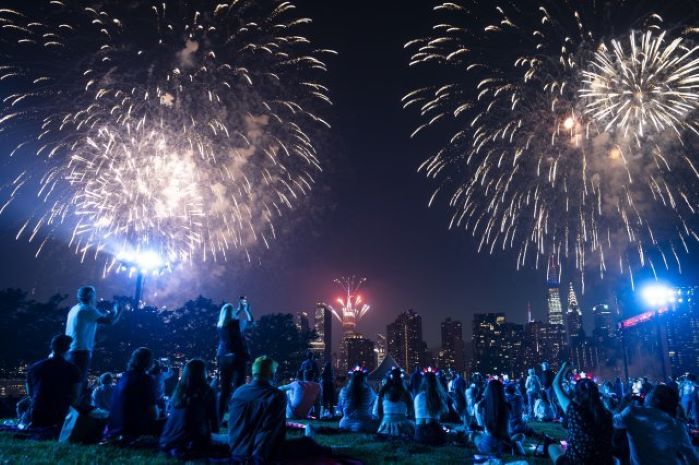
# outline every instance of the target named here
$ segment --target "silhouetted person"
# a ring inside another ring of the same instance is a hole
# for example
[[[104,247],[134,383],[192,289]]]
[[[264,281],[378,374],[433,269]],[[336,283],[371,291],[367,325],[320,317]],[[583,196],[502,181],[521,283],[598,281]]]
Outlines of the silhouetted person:
[[[39,428],[57,427],[57,433],[62,426],[69,407],[77,401],[81,386],[81,374],[78,367],[64,358],[72,341],[71,336],[57,335],[51,341],[51,354],[48,358],[35,363],[29,367],[26,379],[26,387],[28,395],[31,399],[31,404],[29,415],[31,426]]]
[[[168,417],[160,439],[160,447],[169,454],[177,458],[189,459],[206,456],[212,444],[212,433],[218,432],[218,416],[216,410],[216,396],[214,391],[208,384],[206,374],[206,365],[204,361],[196,359],[188,362],[169,402],[168,409]]]
[[[108,425],[108,438],[113,439],[121,439],[128,442],[141,436],[152,435],[157,435],[156,424],[157,408],[156,410],[157,393],[156,384],[153,378],[147,372],[153,363],[153,355],[150,349],[141,346],[133,352],[129,361],[127,371],[123,373],[114,391]]]
[[[229,444],[231,452],[231,457],[234,464],[265,464],[274,453],[278,453],[284,441],[286,432],[285,412],[286,408],[286,397],[283,392],[271,385],[278,363],[268,357],[261,356],[254,361],[252,368],[253,380],[237,389],[232,396],[229,408]]]
[[[335,376],[331,362],[326,362],[321,377],[322,399],[322,405],[323,411],[321,416],[324,418],[332,418],[335,414],[335,401],[336,397]]]
[[[301,365],[300,370],[301,373],[310,372],[310,381],[317,381],[320,375],[320,371],[313,352],[309,350],[306,353],[305,358]]]
[[[217,360],[219,371],[219,390],[218,409],[219,421],[222,422],[232,392],[245,383],[246,370],[250,355],[244,337],[244,333],[253,320],[247,299],[241,297],[237,308],[228,302],[221,308],[217,325],[217,332],[219,341],[217,351]]]

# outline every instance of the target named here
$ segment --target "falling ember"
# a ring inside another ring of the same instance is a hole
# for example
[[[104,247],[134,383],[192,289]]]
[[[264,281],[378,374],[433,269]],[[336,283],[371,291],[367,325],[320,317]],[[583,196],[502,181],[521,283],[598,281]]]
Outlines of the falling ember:
[[[514,249],[517,268],[532,264],[538,268],[551,255],[574,264],[579,271],[595,268],[602,277],[608,272],[627,273],[637,265],[655,268],[654,259],[668,266],[670,253],[678,260],[677,250],[688,252],[687,242],[699,239],[692,222],[699,205],[696,195],[699,181],[696,156],[699,131],[699,49],[694,39],[697,30],[675,22],[666,31],[663,16],[679,21],[695,21],[698,10],[679,0],[656,3],[666,16],[643,10],[637,2],[601,2],[538,0],[507,0],[494,4],[472,0],[437,3],[434,9],[438,17],[428,36],[407,42],[411,67],[429,67],[431,81],[403,97],[404,108],[416,108],[422,120],[412,137],[439,125],[452,131],[418,169],[437,184],[428,204],[432,205],[442,197],[452,210],[449,227],[469,230],[480,252],[492,253]]]
[[[275,238],[275,221],[296,209],[311,191],[322,165],[314,140],[327,124],[315,111],[329,104],[328,89],[316,79],[326,70],[321,55],[335,52],[313,48],[300,31],[311,20],[296,16],[293,3],[281,0],[122,2],[90,2],[67,0],[34,2],[25,10],[0,9],[0,80],[7,85],[0,90],[0,134],[30,134],[9,153],[16,158],[33,152],[38,165],[11,188],[10,202],[22,189],[36,187],[43,209],[25,223],[22,234],[53,236],[70,229],[70,246],[83,257],[104,251],[113,256],[123,249],[150,249],[174,261],[223,260],[236,248],[249,256],[249,248],[260,242],[266,246]]]

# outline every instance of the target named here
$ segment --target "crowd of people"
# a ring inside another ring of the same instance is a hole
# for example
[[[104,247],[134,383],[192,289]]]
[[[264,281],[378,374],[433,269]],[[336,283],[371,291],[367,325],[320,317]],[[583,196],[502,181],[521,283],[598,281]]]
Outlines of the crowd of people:
[[[331,362],[321,368],[309,351],[293,382],[276,384],[277,362],[263,355],[252,360],[243,334],[254,321],[247,299],[241,298],[237,306],[224,304],[215,327],[218,335],[217,376],[211,377],[204,360],[189,359],[181,373],[156,359],[150,348],[134,349],[125,372],[117,376],[104,372],[93,387],[87,385],[97,325],[118,323],[121,307],[105,313],[97,309],[95,288],[87,286],[78,290],[78,303],[69,311],[65,333],[52,338],[49,357],[30,366],[26,383],[28,398],[18,404],[19,427],[49,437],[91,437],[69,431],[82,423],[67,418],[89,417],[101,440],[128,446],[150,442],[175,458],[226,457],[234,463],[267,463],[271,460],[332,453],[309,438],[286,440],[286,428],[296,420],[339,419],[339,430],[375,435],[376,440],[395,439],[436,446],[452,443],[471,448],[484,457],[508,454],[549,456],[555,465],[642,465],[671,464],[699,465],[699,459],[692,443],[692,427],[699,424],[699,390],[692,375],[655,384],[646,379],[624,383],[619,379],[599,384],[563,364],[557,373],[546,363],[530,370],[519,380],[473,374],[468,382],[460,373],[417,369],[411,375],[394,366],[378,386],[371,386],[366,371],[357,368],[348,373],[346,384],[336,393],[336,377]],[[567,441],[557,441],[532,429],[532,422],[561,422],[567,433]]]

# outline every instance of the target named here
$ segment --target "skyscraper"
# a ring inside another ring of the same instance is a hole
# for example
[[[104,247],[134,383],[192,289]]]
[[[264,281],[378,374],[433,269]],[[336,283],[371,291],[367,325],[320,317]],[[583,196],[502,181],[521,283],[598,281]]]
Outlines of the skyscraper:
[[[524,328],[523,341],[521,348],[524,368],[532,368],[544,361],[548,361],[554,369],[558,367],[562,356],[563,342],[564,342],[563,325],[545,323],[538,321],[534,321],[526,324]]]
[[[565,321],[566,325],[566,340],[568,346],[573,346],[577,344],[583,336],[582,336],[581,332],[583,328],[582,315],[572,283],[569,284],[568,304]]]
[[[358,366],[372,372],[377,367],[374,342],[357,333],[352,335],[348,335],[343,338],[343,342],[345,346],[345,351],[347,358],[347,366],[348,370]]]
[[[377,366],[381,364],[384,359],[386,355],[387,345],[386,336],[382,335],[383,334],[378,333],[375,345],[375,350],[377,357]]]
[[[307,312],[301,311],[296,313],[296,325],[299,330],[303,333],[309,333],[311,329],[310,327],[309,316]]]
[[[562,325],[564,324],[560,294],[559,272],[555,257],[551,255],[547,272],[547,285],[548,293],[547,297],[548,307],[548,323]]]
[[[699,287],[684,287],[674,289],[675,295],[671,305],[671,310],[664,315],[667,338],[667,348],[672,374],[676,376],[686,373],[696,373],[699,368],[699,307],[696,300],[699,296]]]
[[[424,356],[425,344],[422,338],[422,317],[411,309],[399,315],[393,323],[387,325],[387,346],[388,352],[396,361],[399,365],[407,371],[411,372],[416,368],[421,368],[424,361]]]
[[[473,321],[473,371],[494,375],[507,374],[511,376],[519,376],[523,369],[523,353],[522,346],[524,338],[524,326],[506,322],[504,313],[489,313],[487,314],[475,314]]]
[[[593,330],[592,334],[596,343],[602,343],[615,338],[616,332],[615,317],[608,304],[598,304],[593,306],[592,310],[593,320]]]
[[[450,317],[441,323],[441,346],[438,358],[440,368],[451,368],[462,373],[465,369],[465,348],[463,338],[462,322],[450,319]]]
[[[313,322],[313,329],[318,337],[310,342],[310,350],[315,354],[316,358],[324,363],[332,360],[332,315],[330,310],[322,303],[318,303],[315,310]]]

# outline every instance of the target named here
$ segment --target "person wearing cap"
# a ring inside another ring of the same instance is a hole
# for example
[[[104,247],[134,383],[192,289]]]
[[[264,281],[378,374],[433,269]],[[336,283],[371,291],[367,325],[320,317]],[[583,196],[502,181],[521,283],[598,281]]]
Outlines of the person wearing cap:
[[[82,286],[77,293],[78,303],[68,312],[65,334],[73,338],[66,358],[80,369],[82,389],[85,389],[93,352],[96,330],[98,324],[110,325],[116,323],[121,315],[120,307],[116,302],[112,311],[104,313],[96,307],[96,289],[92,286]]]
[[[286,409],[286,395],[271,384],[277,365],[274,360],[266,356],[256,358],[252,366],[252,381],[238,388],[232,395],[229,406],[229,443],[233,464],[240,464],[246,463],[259,464],[267,463],[274,452],[278,452],[283,445],[286,433],[285,413]]]
[[[27,393],[31,400],[29,415],[31,426],[41,428],[56,428],[59,432],[70,406],[75,404],[80,391],[81,381],[80,371],[76,365],[64,359],[72,340],[70,336],[58,335],[51,340],[51,353],[48,358],[35,363],[29,367],[26,380],[26,387]]]

